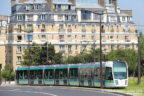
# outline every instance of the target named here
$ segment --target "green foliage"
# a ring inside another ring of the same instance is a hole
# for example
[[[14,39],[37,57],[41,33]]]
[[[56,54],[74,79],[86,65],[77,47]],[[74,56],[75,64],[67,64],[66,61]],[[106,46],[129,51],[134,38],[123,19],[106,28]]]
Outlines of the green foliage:
[[[5,68],[2,72],[1,75],[2,73],[2,78],[4,78],[6,80],[14,80],[15,74],[13,71],[13,66],[10,64],[6,64]]]
[[[34,43],[33,42],[32,47],[31,46],[29,50],[29,48],[24,51],[25,55],[24,53],[23,58],[24,60],[22,61],[22,65],[30,65],[28,64],[33,65],[46,65],[57,64],[61,64],[62,62],[62,54],[60,53],[56,53],[53,45],[52,44],[48,44],[48,61],[47,58],[47,43],[43,44],[44,45],[40,45],[38,44]]]
[[[114,51],[112,51],[109,53],[107,55],[109,61],[126,61],[128,64],[129,71],[129,75],[133,75],[134,77],[137,66],[137,52],[133,49],[127,49],[129,50],[122,49],[118,49]]]

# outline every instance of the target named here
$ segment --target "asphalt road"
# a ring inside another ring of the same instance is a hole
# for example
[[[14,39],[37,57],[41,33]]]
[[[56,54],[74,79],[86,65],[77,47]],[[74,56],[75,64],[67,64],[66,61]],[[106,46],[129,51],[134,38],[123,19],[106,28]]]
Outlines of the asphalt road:
[[[73,87],[61,87],[51,86],[53,87],[47,86],[21,86],[17,87],[0,87],[0,96],[119,96],[121,95],[111,93],[105,92],[98,90],[90,89],[75,87],[77,88]]]

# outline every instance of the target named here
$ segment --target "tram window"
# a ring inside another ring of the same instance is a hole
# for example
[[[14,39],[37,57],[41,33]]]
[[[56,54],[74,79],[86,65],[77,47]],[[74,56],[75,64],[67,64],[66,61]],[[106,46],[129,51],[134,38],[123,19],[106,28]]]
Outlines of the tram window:
[[[106,72],[105,79],[108,80],[113,80],[112,72],[112,68],[108,67],[106,68]]]
[[[70,68],[69,75],[70,77],[68,78],[73,79],[77,79],[78,77],[78,68],[72,68],[71,70]]]
[[[80,73],[80,79],[91,79],[92,78],[93,70],[92,72],[93,68],[81,68],[79,69]]]
[[[26,71],[24,71],[24,79],[28,79],[28,72]]]
[[[55,75],[57,80],[58,79],[66,79],[67,77],[67,69],[57,69]]]
[[[53,79],[54,78],[53,74],[53,70],[52,69],[50,70],[45,70],[45,79]]]
[[[19,71],[16,71],[16,79],[19,79]]]
[[[39,78],[37,79],[42,79],[42,70],[38,70],[36,76]]]
[[[23,71],[19,71],[19,75],[20,79],[23,79]]]

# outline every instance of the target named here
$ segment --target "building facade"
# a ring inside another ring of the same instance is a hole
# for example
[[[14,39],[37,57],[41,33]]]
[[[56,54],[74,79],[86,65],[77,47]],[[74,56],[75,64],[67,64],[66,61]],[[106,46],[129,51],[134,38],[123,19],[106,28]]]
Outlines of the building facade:
[[[75,0],[70,0],[66,2],[56,2],[52,0],[19,0],[18,4],[15,0],[11,0],[11,5],[12,7],[10,19],[7,19],[9,22],[5,28],[5,30],[2,29],[1,31],[4,35],[0,34],[0,48],[3,55],[0,55],[4,59],[0,59],[0,63],[4,66],[6,64],[13,64],[15,70],[16,66],[21,66],[22,55],[24,54],[24,48],[25,50],[30,42],[30,44],[34,43],[43,44],[47,42],[53,44],[55,48],[56,52],[62,52],[65,56],[71,55],[75,55],[79,53],[84,50],[87,51],[91,50],[91,48],[99,48],[100,42],[100,18],[104,27],[102,31],[102,48],[103,52],[109,52],[118,48],[122,48],[127,49],[132,48],[137,49],[137,34],[135,25],[132,19],[132,10],[121,10],[117,5],[117,0],[109,0],[109,4],[106,3],[106,0],[98,0],[98,4],[89,4],[81,3],[77,4]]]

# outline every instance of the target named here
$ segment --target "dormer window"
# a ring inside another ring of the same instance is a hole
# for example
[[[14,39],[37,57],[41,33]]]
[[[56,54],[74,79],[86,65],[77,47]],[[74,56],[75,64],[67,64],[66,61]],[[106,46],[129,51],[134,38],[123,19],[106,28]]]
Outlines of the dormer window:
[[[17,18],[18,21],[21,21],[23,19],[22,15],[18,15]]]
[[[39,5],[34,5],[34,9],[39,9]]]
[[[122,17],[122,21],[125,21],[125,17]]]
[[[30,9],[30,5],[26,5],[26,11],[29,11]]]
[[[45,20],[46,19],[46,15],[41,15],[41,20]]]

